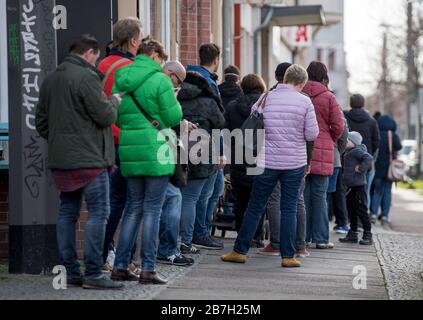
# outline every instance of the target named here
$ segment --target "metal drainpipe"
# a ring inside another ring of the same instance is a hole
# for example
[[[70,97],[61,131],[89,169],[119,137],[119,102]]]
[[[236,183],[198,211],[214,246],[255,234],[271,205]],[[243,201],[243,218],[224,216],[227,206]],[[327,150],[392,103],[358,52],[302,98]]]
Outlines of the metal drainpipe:
[[[259,73],[259,55],[258,53],[260,44],[259,41],[259,35],[264,28],[268,27],[273,17],[274,12],[274,8],[271,7],[264,20],[260,26],[254,31],[254,71],[255,73]]]
[[[224,47],[223,62],[223,67],[225,68],[232,64],[232,56],[233,34],[233,0],[224,0],[223,3],[223,43]]]

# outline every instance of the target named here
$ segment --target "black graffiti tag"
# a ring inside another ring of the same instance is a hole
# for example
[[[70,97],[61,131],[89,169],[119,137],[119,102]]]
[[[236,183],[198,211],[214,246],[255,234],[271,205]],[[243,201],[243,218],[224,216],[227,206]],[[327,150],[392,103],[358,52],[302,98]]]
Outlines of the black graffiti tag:
[[[38,136],[30,136],[30,143],[24,147],[24,161],[25,169],[26,173],[24,179],[25,185],[31,196],[35,199],[39,198],[40,192],[40,181],[45,171],[45,166],[41,147],[38,143],[41,138]]]

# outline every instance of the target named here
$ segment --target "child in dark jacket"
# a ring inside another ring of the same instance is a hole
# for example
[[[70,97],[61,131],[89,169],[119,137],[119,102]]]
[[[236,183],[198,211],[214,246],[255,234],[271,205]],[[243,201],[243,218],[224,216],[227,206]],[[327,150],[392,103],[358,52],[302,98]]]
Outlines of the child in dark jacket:
[[[345,185],[349,190],[347,194],[347,205],[350,219],[351,229],[346,238],[340,239],[340,242],[345,243],[358,243],[358,236],[357,227],[358,217],[361,221],[364,229],[364,234],[363,238],[360,242],[361,245],[371,245],[373,244],[370,218],[368,214],[367,203],[367,194],[366,190],[367,178],[367,173],[372,168],[373,158],[367,151],[367,147],[363,144],[363,138],[358,132],[351,132],[348,138],[347,149],[343,158],[343,180]]]

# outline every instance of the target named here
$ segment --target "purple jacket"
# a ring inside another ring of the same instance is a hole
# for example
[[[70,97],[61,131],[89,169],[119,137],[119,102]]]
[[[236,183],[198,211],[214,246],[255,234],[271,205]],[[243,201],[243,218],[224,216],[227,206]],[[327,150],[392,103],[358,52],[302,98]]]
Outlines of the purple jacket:
[[[307,151],[306,142],[311,142],[316,140],[319,134],[319,129],[313,104],[311,100],[305,95],[294,90],[292,86],[283,84],[279,84],[274,90],[269,93],[264,110],[265,142],[265,149],[261,151],[258,160],[258,167],[263,168],[277,170],[291,170],[298,169],[307,165]],[[253,111],[258,109],[258,103],[253,107]]]

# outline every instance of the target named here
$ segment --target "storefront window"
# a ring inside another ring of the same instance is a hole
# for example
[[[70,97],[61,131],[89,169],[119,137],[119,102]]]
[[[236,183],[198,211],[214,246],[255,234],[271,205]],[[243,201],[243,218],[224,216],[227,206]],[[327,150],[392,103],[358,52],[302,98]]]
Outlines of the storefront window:
[[[146,35],[149,35],[161,42],[162,42],[166,49],[172,59],[177,59],[179,24],[177,19],[179,12],[179,0],[139,0],[139,16],[145,26],[144,31]]]

